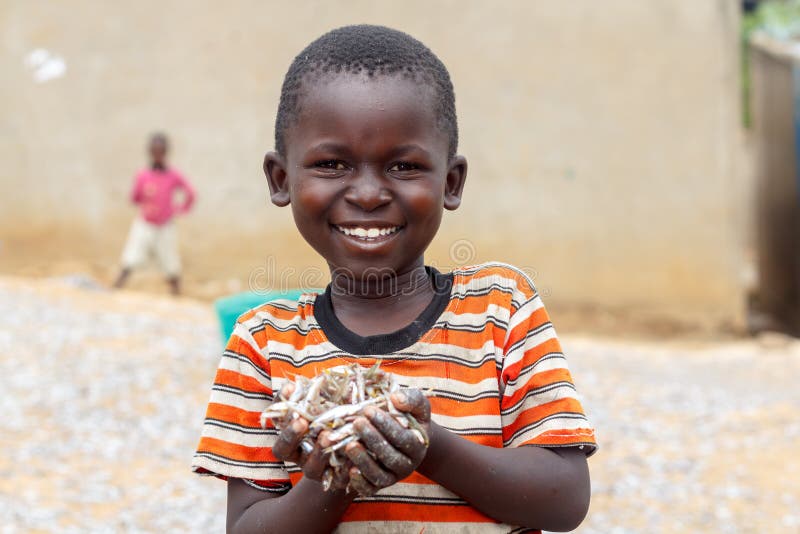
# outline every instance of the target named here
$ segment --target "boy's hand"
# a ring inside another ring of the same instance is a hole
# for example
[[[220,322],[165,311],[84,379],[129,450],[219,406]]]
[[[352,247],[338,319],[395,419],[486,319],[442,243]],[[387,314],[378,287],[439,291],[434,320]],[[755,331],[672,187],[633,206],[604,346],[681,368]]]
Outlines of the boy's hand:
[[[315,442],[313,447],[309,450],[302,444],[307,432],[309,423],[306,419],[301,417],[294,420],[281,431],[272,449],[273,453],[278,459],[295,463],[302,468],[304,476],[317,481],[321,480],[325,469],[328,465],[329,454],[322,451],[333,443],[328,438],[329,432],[325,431],[321,432]],[[345,476],[334,477],[332,488],[337,489],[344,489],[348,483],[346,475],[348,471],[344,469]],[[294,384],[288,383],[281,390],[281,396],[285,399],[289,398],[294,389]]]
[[[345,452],[354,465],[350,470],[350,486],[363,495],[371,495],[380,489],[391,485],[411,474],[424,459],[428,446],[419,440],[418,432],[405,428],[386,411],[371,406],[364,409],[365,416],[355,420],[354,427],[360,439],[346,446]],[[397,409],[413,416],[423,428],[426,442],[430,433],[430,405],[428,400],[419,389],[406,389],[392,395],[392,402]]]

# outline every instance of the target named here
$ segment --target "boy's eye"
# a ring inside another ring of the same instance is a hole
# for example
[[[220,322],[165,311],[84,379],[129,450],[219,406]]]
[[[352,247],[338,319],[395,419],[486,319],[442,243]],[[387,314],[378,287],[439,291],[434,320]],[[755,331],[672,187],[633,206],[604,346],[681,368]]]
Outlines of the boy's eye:
[[[417,165],[409,162],[397,162],[389,168],[389,172],[404,172],[418,170],[419,168]]]
[[[333,170],[346,170],[346,166],[343,161],[337,160],[321,160],[314,164],[315,167]]]

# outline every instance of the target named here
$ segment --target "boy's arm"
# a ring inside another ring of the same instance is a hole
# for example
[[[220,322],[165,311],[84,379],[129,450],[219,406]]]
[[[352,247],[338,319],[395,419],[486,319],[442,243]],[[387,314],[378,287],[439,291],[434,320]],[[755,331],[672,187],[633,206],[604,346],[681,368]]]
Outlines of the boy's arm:
[[[452,433],[438,425],[431,423],[430,446],[424,459],[417,471],[457,494],[488,516],[506,523],[551,531],[571,531],[579,525],[587,513],[590,499],[590,481],[585,453],[575,447],[554,449],[532,446],[513,448],[493,448],[474,443]]]
[[[288,493],[279,496],[275,494],[252,488],[239,479],[228,479],[227,532],[231,534],[280,532],[329,533],[335,528],[354,497],[355,493],[346,494],[344,490],[324,491],[321,483],[304,476]]]
[[[590,496],[589,476],[585,453],[576,447],[553,449],[531,446],[504,448],[487,447],[467,440],[430,421],[429,400],[418,390],[405,390],[405,402],[394,402],[397,409],[414,414],[429,435],[429,446],[420,464],[413,463],[418,472],[457,494],[488,516],[509,524],[552,531],[566,531],[575,529],[587,514]],[[395,438],[399,433],[396,423],[384,410],[364,410],[369,422],[356,420],[355,426],[364,444],[355,443],[345,449],[359,471],[377,488],[386,486],[403,477],[393,475],[389,467],[410,461],[403,457],[402,439]],[[356,454],[362,448],[368,449],[372,454]]]

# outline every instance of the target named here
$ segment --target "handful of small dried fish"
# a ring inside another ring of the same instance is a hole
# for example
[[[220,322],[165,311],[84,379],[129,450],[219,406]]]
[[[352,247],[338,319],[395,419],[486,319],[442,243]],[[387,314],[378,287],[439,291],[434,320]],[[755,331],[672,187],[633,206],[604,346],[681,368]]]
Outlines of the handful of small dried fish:
[[[275,401],[261,415],[261,426],[265,427],[269,419],[280,430],[301,416],[309,421],[309,429],[301,444],[305,452],[312,452],[317,436],[324,430],[330,431],[328,438],[333,444],[323,452],[329,453],[329,464],[323,476],[323,485],[326,490],[330,489],[335,475],[348,467],[343,447],[359,438],[352,424],[368,405],[385,409],[404,427],[410,429],[427,446],[427,436],[419,422],[410,414],[397,410],[390,399],[390,395],[399,390],[400,386],[393,375],[380,369],[378,362],[368,370],[357,364],[343,365],[327,369],[312,379],[298,376],[294,383],[294,391],[285,399],[279,392]]]

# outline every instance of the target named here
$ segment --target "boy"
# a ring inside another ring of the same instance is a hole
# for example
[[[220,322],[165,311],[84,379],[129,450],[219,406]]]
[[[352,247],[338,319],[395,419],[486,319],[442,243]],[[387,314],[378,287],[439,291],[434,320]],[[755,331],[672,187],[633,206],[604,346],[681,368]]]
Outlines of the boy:
[[[134,268],[147,261],[150,256],[154,256],[165,275],[174,296],[180,293],[180,261],[175,227],[173,221],[174,215],[186,213],[191,209],[195,196],[194,190],[185,178],[175,169],[167,166],[166,159],[169,145],[167,137],[161,133],[151,135],[148,146],[151,163],[149,168],[141,170],[136,176],[131,195],[132,202],[140,206],[140,214],[132,224],[121,259],[122,268],[114,284],[114,288],[121,288]],[[174,202],[175,193],[183,193],[183,201],[177,206]]]
[[[437,232],[443,211],[459,207],[467,166],[465,158],[456,154],[457,130],[453,90],[446,68],[424,44],[401,32],[378,26],[349,26],[324,34],[296,57],[285,78],[276,123],[276,151],[267,154],[263,163],[273,204],[291,207],[299,232],[330,266],[331,283],[324,293],[270,302],[241,316],[219,365],[193,470],[228,479],[228,532],[510,532],[575,529],[587,512],[590,492],[586,456],[595,450],[594,433],[584,415],[550,321],[532,284],[520,270],[494,262],[444,274],[424,265],[423,254]],[[391,398],[397,409],[413,413],[428,433],[428,448],[381,409],[368,409],[354,424],[360,439],[345,447],[350,469],[327,493],[319,482],[326,459],[322,451],[329,443],[323,431],[311,452],[298,447],[309,422],[299,418],[282,431],[259,426],[259,415],[278,391],[290,395],[295,375],[314,376],[325,368],[353,362],[369,367],[378,361],[407,387]]]

